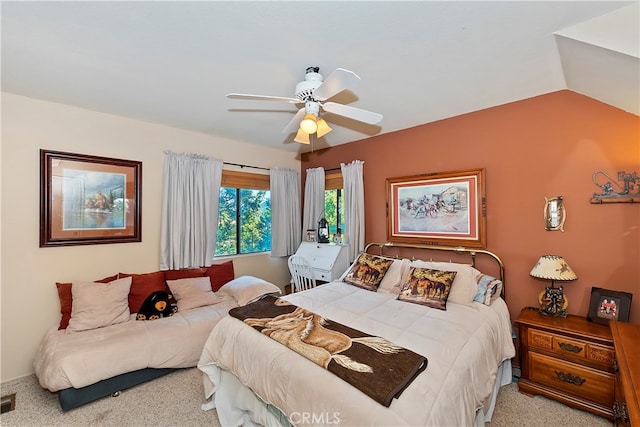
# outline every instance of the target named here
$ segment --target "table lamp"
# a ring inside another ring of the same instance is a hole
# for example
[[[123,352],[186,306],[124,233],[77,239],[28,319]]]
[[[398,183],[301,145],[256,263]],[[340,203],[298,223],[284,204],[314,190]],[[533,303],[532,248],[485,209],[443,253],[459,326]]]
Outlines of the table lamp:
[[[563,292],[563,287],[555,288],[554,281],[569,281],[576,280],[577,276],[571,268],[561,256],[555,255],[542,255],[530,273],[531,276],[540,279],[551,280],[551,287],[546,287],[539,295],[538,300],[540,307],[540,313],[545,315],[565,317],[567,316],[566,310],[568,306],[568,301]]]

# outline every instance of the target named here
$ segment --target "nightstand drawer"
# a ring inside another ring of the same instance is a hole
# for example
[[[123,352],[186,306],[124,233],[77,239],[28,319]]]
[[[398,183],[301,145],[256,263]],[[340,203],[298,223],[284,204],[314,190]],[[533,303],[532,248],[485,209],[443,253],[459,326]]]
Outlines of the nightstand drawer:
[[[587,355],[587,348],[588,344],[584,342],[568,339],[563,337],[553,336],[553,348],[554,352],[561,354],[569,355],[586,359]]]
[[[529,345],[533,348],[544,350],[562,357],[571,359],[577,362],[584,360],[593,363],[612,369],[614,363],[615,353],[613,349],[595,344],[533,329],[529,329]]]
[[[615,350],[610,348],[605,347],[592,344],[589,344],[587,348],[587,359],[592,361],[601,363],[606,366],[613,370],[615,358]]]
[[[531,375],[531,380],[548,386],[603,405],[607,407],[613,407],[614,385],[614,375],[584,366],[535,353],[529,353],[529,371]]]

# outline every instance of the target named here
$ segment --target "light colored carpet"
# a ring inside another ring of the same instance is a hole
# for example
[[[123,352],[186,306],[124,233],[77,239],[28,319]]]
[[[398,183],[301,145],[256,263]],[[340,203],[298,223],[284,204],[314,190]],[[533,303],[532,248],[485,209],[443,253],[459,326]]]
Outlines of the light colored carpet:
[[[42,389],[33,375],[2,385],[2,396],[16,392],[16,410],[0,415],[0,425],[28,427],[45,426],[127,426],[135,427],[148,426],[205,426],[220,427],[215,410],[205,412],[201,408],[204,398],[201,372],[196,368],[176,371],[151,381],[123,391],[118,397],[107,397],[65,412],[61,410],[57,395]]]
[[[200,409],[204,399],[200,370],[193,368],[178,371],[125,391],[118,397],[108,397],[66,412],[62,412],[56,395],[42,389],[33,376],[2,384],[1,396],[16,392],[16,410],[0,415],[0,426],[130,426],[134,427],[151,426],[207,426],[220,427],[215,410],[205,412]],[[492,422],[487,427],[546,427],[551,425],[603,427],[609,427],[613,424],[607,420],[539,396],[529,397],[518,392],[516,383],[501,388]]]

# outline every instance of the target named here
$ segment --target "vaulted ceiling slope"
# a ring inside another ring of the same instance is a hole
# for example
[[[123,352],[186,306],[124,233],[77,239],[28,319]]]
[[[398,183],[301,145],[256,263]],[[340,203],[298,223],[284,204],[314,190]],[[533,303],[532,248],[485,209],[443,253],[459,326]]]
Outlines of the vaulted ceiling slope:
[[[242,141],[296,152],[333,146],[567,88],[639,115],[639,1],[541,1],[520,2],[398,1],[298,2],[288,1],[106,2],[84,1],[54,2],[1,2],[2,91],[201,132],[232,141]],[[225,94],[235,92],[291,97],[308,66],[318,66],[325,77],[338,67],[354,71],[362,78],[355,86],[330,100],[384,115],[380,124],[369,125],[328,113],[322,114],[334,131],[306,146],[293,142],[293,134],[281,133],[299,106],[280,102],[226,99]]]

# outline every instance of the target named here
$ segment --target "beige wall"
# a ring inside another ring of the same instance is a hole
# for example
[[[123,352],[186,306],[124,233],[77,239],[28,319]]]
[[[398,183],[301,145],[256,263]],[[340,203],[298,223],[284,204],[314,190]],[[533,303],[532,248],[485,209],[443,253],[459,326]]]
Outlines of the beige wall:
[[[32,357],[46,330],[60,322],[59,306],[55,281],[92,280],[119,272],[149,272],[157,270],[159,265],[159,239],[164,151],[197,153],[212,156],[224,161],[264,167],[279,167],[300,170],[300,163],[295,154],[217,138],[211,136],[8,94],[2,93],[1,210],[1,382],[32,373]],[[39,149],[45,149],[143,161],[142,242],[68,247],[39,248]],[[285,258],[272,258],[268,255],[234,257],[236,276],[246,274],[262,277],[283,287],[289,279]]]

